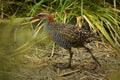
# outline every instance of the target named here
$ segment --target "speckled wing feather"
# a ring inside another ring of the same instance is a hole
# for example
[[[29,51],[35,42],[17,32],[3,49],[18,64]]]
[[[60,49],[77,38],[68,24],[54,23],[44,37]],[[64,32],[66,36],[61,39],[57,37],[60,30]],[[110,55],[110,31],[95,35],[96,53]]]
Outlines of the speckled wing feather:
[[[70,43],[74,46],[76,47],[85,44],[83,43],[91,42],[92,41],[92,37],[94,37],[94,33],[88,30],[86,30],[83,28],[78,27],[70,24],[66,24],[56,23],[54,25],[54,32],[58,33],[58,34],[63,36],[63,38],[67,40],[68,42],[69,40],[69,44]]]

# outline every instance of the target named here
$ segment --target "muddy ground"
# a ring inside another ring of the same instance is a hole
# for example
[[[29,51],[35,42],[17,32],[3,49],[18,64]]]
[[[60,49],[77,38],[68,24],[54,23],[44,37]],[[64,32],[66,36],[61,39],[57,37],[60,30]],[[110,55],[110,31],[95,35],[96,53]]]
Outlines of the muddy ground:
[[[112,78],[110,79],[110,75],[108,75],[112,72],[119,71],[120,69],[120,61],[118,57],[117,58],[115,50],[111,47],[107,47],[111,45],[105,45],[107,46],[101,45],[97,46],[96,44],[89,44],[91,45],[86,45],[91,48],[93,53],[98,60],[101,64],[102,65],[101,67],[99,66],[96,67],[96,65],[94,61],[91,57],[89,53],[83,48],[77,49],[73,49],[71,50],[75,53],[74,54],[72,62],[72,68],[64,68],[68,63],[69,55],[68,51],[58,46],[56,46],[54,53],[55,54],[51,57],[50,58],[52,49],[47,47],[47,46],[43,48],[44,47],[39,46],[39,48],[37,48],[36,53],[41,54],[46,54],[43,59],[43,56],[42,58],[38,56],[25,55],[24,58],[24,64],[29,65],[22,68],[21,67],[18,71],[21,75],[21,80],[113,80]],[[42,51],[40,51],[42,48],[47,50],[46,52]],[[30,65],[27,64],[31,63],[30,64]]]

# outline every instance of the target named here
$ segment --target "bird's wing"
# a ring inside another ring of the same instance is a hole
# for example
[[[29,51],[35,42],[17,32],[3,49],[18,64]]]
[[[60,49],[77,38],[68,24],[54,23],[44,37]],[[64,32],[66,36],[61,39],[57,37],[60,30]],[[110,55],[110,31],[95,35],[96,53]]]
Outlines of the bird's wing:
[[[58,22],[54,28],[55,32],[58,33],[58,34],[63,36],[63,38],[72,43],[72,42],[76,42],[77,39],[78,41],[80,37],[81,36],[77,35],[78,30],[79,32],[79,27],[69,24],[60,24],[62,23],[59,24]]]
[[[64,38],[65,39],[70,42],[72,43],[79,42],[91,42],[92,36],[93,38],[95,34],[91,31],[89,30],[83,29],[85,28],[80,28],[80,27],[69,24],[66,24],[56,23],[56,26],[54,28],[55,32],[58,33],[58,34],[63,36]]]

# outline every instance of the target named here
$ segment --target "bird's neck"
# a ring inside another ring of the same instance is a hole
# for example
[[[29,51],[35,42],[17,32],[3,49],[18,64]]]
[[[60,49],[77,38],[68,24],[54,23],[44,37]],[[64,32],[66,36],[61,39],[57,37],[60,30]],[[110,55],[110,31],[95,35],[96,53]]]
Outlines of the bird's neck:
[[[51,14],[47,14],[49,15],[46,15],[44,22],[45,22],[45,27],[49,29],[49,27],[53,27],[49,25],[55,22],[55,21]]]
[[[47,17],[44,21],[45,25],[44,23],[44,31],[48,33],[48,34],[51,33],[52,29],[52,28],[51,24],[55,22],[51,22]]]
[[[49,22],[54,23],[52,22],[56,22],[55,21],[51,14],[47,14],[49,15],[46,15],[46,17],[48,21]]]
[[[45,22],[44,31],[46,31],[48,34],[52,32],[53,26],[51,25],[55,22],[54,19],[51,14],[47,14],[44,21]]]
[[[51,24],[49,23],[54,23],[55,21],[51,14],[47,14],[49,15],[46,15],[44,19],[45,25],[45,26]]]

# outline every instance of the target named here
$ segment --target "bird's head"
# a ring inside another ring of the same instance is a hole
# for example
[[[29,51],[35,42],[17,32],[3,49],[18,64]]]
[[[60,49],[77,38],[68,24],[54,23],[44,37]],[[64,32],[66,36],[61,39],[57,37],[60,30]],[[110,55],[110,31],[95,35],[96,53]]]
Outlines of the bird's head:
[[[36,15],[30,20],[32,20],[41,19],[39,20],[44,19],[48,19],[50,23],[51,22],[54,22],[54,20],[51,14],[49,13],[40,13]]]
[[[31,19],[31,21],[36,20],[38,21],[34,21],[36,22],[32,24],[34,25],[35,23],[35,27],[39,22],[41,20],[45,20],[47,22],[52,22],[50,23],[54,22],[54,19],[50,13],[40,13],[36,15]],[[33,25],[33,27],[34,27],[34,26]]]

